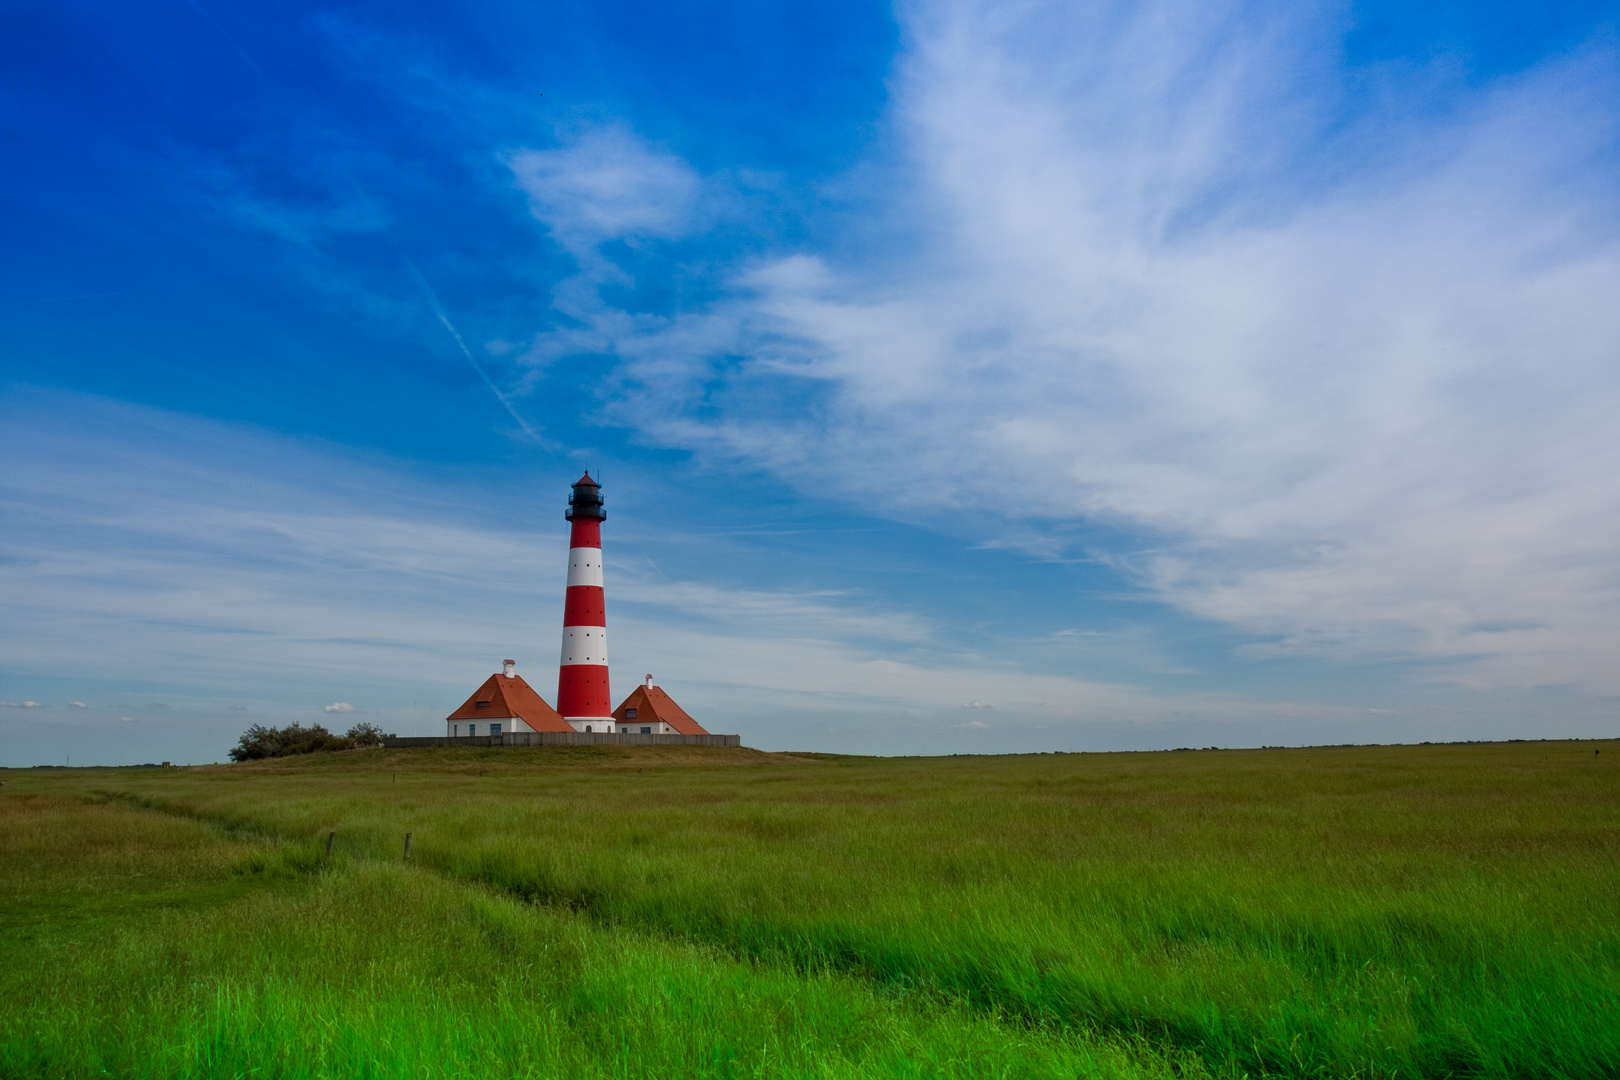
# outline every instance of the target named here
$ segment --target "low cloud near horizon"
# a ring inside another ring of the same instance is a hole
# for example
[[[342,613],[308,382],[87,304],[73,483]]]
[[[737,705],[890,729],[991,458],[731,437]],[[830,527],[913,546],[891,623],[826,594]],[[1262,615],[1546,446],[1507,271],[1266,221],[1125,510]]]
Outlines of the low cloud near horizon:
[[[167,429],[176,455],[167,459],[112,438],[70,440],[41,427],[7,426],[39,454],[5,489],[5,513],[15,526],[0,544],[11,607],[28,613],[29,632],[0,631],[12,682],[22,667],[104,687],[140,685],[187,695],[175,705],[148,705],[180,726],[201,724],[227,747],[242,723],[223,719],[245,695],[272,722],[293,722],[309,689],[362,689],[392,726],[429,730],[508,654],[543,694],[554,671],[565,540],[560,533],[466,525],[461,505],[478,493],[423,483],[374,459],[361,464],[248,432],[108,403],[56,399],[49,413],[75,407],[102,432],[155,423]],[[1389,707],[1309,692],[1252,692],[1158,685],[1140,669],[1121,668],[1117,681],[1076,677],[1031,641],[963,643],[941,612],[895,598],[741,589],[720,575],[707,580],[670,579],[648,561],[676,537],[639,535],[628,522],[607,547],[614,671],[651,671],[712,728],[743,730],[751,744],[769,748],[842,746],[872,752],[1153,746],[1199,740],[1189,729],[1218,728],[1220,744],[1473,737],[1522,731],[1522,702],[1409,697]],[[1592,717],[1591,705],[1574,698],[1533,723],[1539,734],[1578,734]],[[320,488],[287,484],[280,471],[299,458],[298,475],[322,477]],[[958,722],[964,708],[995,720]],[[952,744],[950,732],[990,741]],[[338,700],[326,712],[358,711]]]

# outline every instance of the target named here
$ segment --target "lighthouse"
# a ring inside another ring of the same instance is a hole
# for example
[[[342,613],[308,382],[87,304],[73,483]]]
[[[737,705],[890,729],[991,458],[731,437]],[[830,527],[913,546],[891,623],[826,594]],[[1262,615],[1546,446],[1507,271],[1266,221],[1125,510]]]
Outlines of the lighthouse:
[[[517,661],[509,659],[446,719],[445,737],[387,739],[386,745],[452,745],[459,744],[525,746],[588,743],[683,743],[710,746],[740,746],[740,735],[711,735],[648,675],[616,709],[612,708],[605,636],[605,603],[600,529],[605,516],[600,486],[587,472],[573,485],[566,514],[571,530],[557,702],[555,711],[516,672]]]
[[[614,732],[605,635],[605,604],[600,529],[605,516],[600,486],[587,473],[573,485],[565,517],[571,524],[571,532],[557,703],[557,710],[573,730],[584,732]]]

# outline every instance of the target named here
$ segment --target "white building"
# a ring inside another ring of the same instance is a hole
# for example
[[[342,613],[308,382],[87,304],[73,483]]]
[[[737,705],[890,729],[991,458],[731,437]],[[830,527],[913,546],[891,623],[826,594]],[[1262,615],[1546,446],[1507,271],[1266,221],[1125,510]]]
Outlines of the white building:
[[[459,708],[446,718],[446,735],[452,737],[501,735],[518,732],[570,731],[575,729],[515,672],[515,660],[504,660],[503,671],[493,675]]]
[[[612,714],[616,732],[622,734],[667,734],[704,735],[709,733],[691,717],[661,688],[652,684],[652,675],[648,674],[643,684],[637,687]]]

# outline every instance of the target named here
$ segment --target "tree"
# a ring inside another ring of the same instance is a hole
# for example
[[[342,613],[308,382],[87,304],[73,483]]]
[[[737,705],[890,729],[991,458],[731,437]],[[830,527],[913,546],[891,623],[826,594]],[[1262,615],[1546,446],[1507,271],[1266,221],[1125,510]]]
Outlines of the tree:
[[[391,733],[384,732],[380,726],[369,722],[360,722],[351,727],[344,737],[356,748],[382,746],[383,740],[396,737]]]

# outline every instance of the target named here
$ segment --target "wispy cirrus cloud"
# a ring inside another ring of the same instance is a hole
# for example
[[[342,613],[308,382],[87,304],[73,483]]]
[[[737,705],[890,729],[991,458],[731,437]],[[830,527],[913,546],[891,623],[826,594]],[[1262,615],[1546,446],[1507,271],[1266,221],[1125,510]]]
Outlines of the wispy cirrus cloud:
[[[1612,46],[1600,44],[1480,89],[1384,72],[1377,92],[1340,63],[1330,9],[1268,4],[992,5],[967,2],[902,8],[907,44],[893,83],[897,158],[885,167],[892,184],[846,222],[856,255],[804,251],[737,270],[733,298],[682,317],[655,320],[581,303],[579,342],[620,358],[618,416],[650,440],[749,462],[822,496],[880,489],[894,513],[961,529],[963,511],[1027,531],[1032,551],[1062,550],[1080,525],[1111,530],[1088,550],[1184,610],[1265,637],[1267,651],[1448,661],[1447,676],[1477,687],[1565,684],[1620,693],[1611,658],[1620,644],[1620,437],[1611,419],[1620,405],[1620,213],[1620,88]]]

